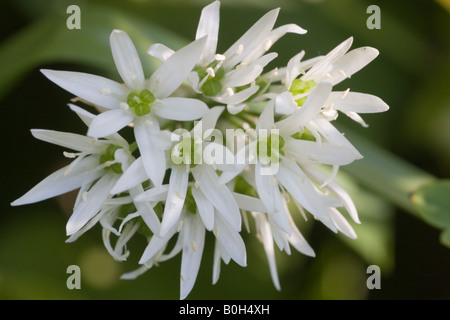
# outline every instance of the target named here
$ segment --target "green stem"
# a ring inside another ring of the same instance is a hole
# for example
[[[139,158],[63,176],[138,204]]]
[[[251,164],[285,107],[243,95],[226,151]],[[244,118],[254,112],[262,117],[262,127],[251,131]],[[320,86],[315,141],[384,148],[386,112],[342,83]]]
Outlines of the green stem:
[[[345,128],[343,131],[349,139],[364,157],[364,158],[342,168],[342,170],[354,176],[359,182],[389,201],[407,211],[419,217],[417,210],[410,200],[411,194],[421,186],[436,181],[437,178],[380,147],[377,146],[360,135],[353,132]]]

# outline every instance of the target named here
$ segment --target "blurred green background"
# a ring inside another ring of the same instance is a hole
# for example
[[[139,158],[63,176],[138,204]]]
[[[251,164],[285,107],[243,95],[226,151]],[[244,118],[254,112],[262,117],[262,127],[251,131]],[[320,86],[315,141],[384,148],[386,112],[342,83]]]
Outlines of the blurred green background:
[[[85,133],[86,129],[66,106],[72,96],[49,81],[38,70],[42,68],[88,72],[118,80],[109,47],[109,33],[116,28],[125,30],[136,44],[147,69],[147,77],[157,61],[144,55],[151,42],[162,42],[175,50],[194,37],[201,8],[210,1],[152,0],[69,0],[3,0],[0,12],[0,100],[2,155],[2,183],[0,225],[0,299],[179,299],[180,256],[161,264],[136,280],[118,280],[121,274],[135,269],[145,243],[137,238],[130,243],[131,258],[125,263],[114,262],[103,247],[100,228],[94,228],[73,244],[65,244],[65,225],[73,203],[73,194],[22,207],[9,207],[10,203],[64,163],[61,148],[33,139],[29,129],[40,128]],[[273,47],[280,54],[272,66],[282,66],[297,52],[305,49],[307,58],[325,54],[348,37],[354,36],[354,47],[372,46],[380,50],[380,57],[341,85],[336,89],[366,92],[380,97],[392,107],[387,113],[364,116],[370,127],[366,129],[340,116],[337,122],[349,136],[355,136],[355,144],[376,168],[390,168],[393,175],[403,169],[427,180],[429,175],[446,180],[450,175],[450,1],[412,0],[383,1],[343,0],[304,1],[296,0],[223,0],[221,10],[220,38],[218,52],[222,52],[266,12],[274,7],[282,7],[276,26],[295,22],[309,31],[305,36],[287,35]],[[392,194],[388,171],[377,175],[372,172],[366,176],[366,162],[349,166],[339,178],[353,197],[363,223],[354,227],[360,239],[348,240],[311,221],[298,220],[299,227],[316,252],[317,258],[308,258],[294,251],[291,256],[276,252],[282,290],[277,292],[272,284],[262,245],[250,234],[244,234],[248,253],[248,268],[242,268],[233,263],[223,265],[219,282],[212,286],[212,237],[208,235],[199,276],[189,299],[450,299],[450,250],[439,242],[440,231],[413,214],[405,196],[398,202]],[[369,30],[366,26],[367,6],[377,4],[381,10],[381,30]],[[81,9],[81,30],[68,30],[66,7],[76,3]],[[367,267],[373,264],[381,266],[381,290],[367,290]],[[81,267],[81,290],[68,290],[66,268],[74,264]],[[385,158],[369,157],[379,147],[388,151]],[[371,147],[365,152],[365,143],[359,136],[370,141]]]

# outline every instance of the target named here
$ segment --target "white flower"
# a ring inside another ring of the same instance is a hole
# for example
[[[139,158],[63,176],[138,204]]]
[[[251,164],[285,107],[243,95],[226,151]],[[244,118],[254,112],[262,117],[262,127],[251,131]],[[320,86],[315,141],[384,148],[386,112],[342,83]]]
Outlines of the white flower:
[[[271,81],[281,81],[283,85],[265,96],[276,100],[276,112],[280,114],[290,114],[296,110],[304,103],[308,95],[315,90],[318,83],[323,82],[328,82],[335,85],[350,77],[369,63],[378,56],[379,52],[375,49],[370,47],[363,47],[348,51],[354,39],[351,37],[339,45],[323,57],[318,57],[302,62],[305,52],[303,51],[290,59],[286,68],[279,69],[275,76],[272,76]],[[367,126],[357,113],[374,113],[387,111],[389,108],[387,104],[378,97],[368,94],[352,92],[348,89],[344,92],[334,92],[330,95],[329,100],[325,103],[326,107],[321,114],[330,120],[334,120],[337,115],[337,111],[341,111],[354,120],[365,126]]]
[[[103,137],[113,134],[133,122],[135,137],[144,163],[144,167],[152,181],[156,185],[161,186],[166,167],[164,152],[158,148],[157,143],[154,138],[160,130],[158,117],[180,121],[186,121],[198,119],[208,110],[206,104],[199,100],[185,98],[169,97],[184,81],[198,60],[202,52],[206,39],[202,38],[190,44],[176,52],[159,67],[146,82],[140,60],[132,41],[124,31],[114,30],[111,34],[110,40],[114,61],[124,84],[97,76],[83,73],[47,70],[41,70],[48,78],[63,88],[88,102],[92,103],[107,110],[94,118],[87,135],[94,137]]]
[[[74,210],[66,226],[67,235],[72,235],[85,226],[101,209],[104,203],[110,195],[110,191],[117,182],[121,174],[128,166],[132,159],[128,143],[118,134],[112,134],[101,140],[94,138],[71,133],[48,130],[39,130],[35,129],[30,132],[38,139],[68,148],[78,152],[63,152],[66,157],[75,159],[70,164],[55,172],[39,183],[24,195],[12,203],[12,205],[22,205],[41,201],[80,188]],[[74,106],[70,106],[88,126],[92,120],[91,114]]]
[[[303,34],[307,31],[294,24],[289,24],[273,29],[280,9],[275,9],[267,13],[261,18],[227,50],[222,54],[216,53],[218,39],[220,2],[215,1],[203,9],[196,33],[196,40],[207,36],[207,41],[195,70],[189,75],[189,80],[194,90],[217,102],[226,104],[229,112],[235,114],[243,110],[246,100],[259,91],[259,86],[255,81],[260,75],[267,64],[277,57],[277,53],[265,54],[277,40],[287,33]],[[152,45],[148,53],[163,60],[171,56],[173,51],[163,45]]]

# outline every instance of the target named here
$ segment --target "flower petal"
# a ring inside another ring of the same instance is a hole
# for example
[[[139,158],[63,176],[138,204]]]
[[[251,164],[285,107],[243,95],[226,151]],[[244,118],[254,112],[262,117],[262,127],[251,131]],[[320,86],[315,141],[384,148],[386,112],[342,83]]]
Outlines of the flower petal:
[[[129,124],[133,121],[133,116],[130,112],[120,109],[115,109],[113,110],[109,110],[96,116],[92,122],[89,128],[87,135],[98,138],[105,137],[116,133],[123,128]]]
[[[159,132],[159,125],[156,119],[139,119],[135,124],[134,130],[136,141],[140,151],[145,171],[146,171],[148,176],[157,188],[162,185],[166,169],[166,162],[164,150],[158,148],[154,140],[154,136]]]
[[[131,90],[143,90],[145,83],[145,78],[140,58],[134,45],[127,33],[121,30],[113,30],[110,36],[110,42],[113,58],[117,69],[122,79]]]
[[[219,183],[219,177],[209,165],[198,165],[192,169],[192,173],[195,179],[198,183],[200,189],[203,193],[225,219],[236,231],[240,231],[241,227],[241,217],[239,209],[230,191],[227,186]]]
[[[224,87],[239,87],[244,86],[251,83],[261,74],[263,70],[262,66],[255,64],[250,65],[250,66],[232,70],[232,71],[226,73],[225,77],[222,81]]]
[[[253,95],[259,90],[259,86],[255,85],[253,85],[248,88],[233,94],[232,95],[228,94],[222,96],[214,97],[214,100],[220,103],[222,103],[232,105],[237,105],[245,101]]]
[[[319,143],[310,141],[294,139],[289,137],[290,138],[285,138],[285,150],[289,152],[298,161],[303,161],[323,164],[336,165],[345,165],[350,163],[357,159],[352,149],[343,146],[327,143]]]
[[[179,121],[190,121],[199,119],[207,113],[209,109],[205,103],[200,100],[196,99],[186,98],[178,98],[166,98],[154,103],[153,106],[153,112],[160,117],[167,119]]]
[[[126,97],[129,91],[122,85],[114,81],[98,76],[85,73],[65,71],[61,71],[42,69],[41,72],[50,80],[62,88],[75,95],[89,102],[104,108],[111,109],[119,108],[119,103]]]
[[[205,239],[205,228],[199,216],[197,215],[190,214],[185,216],[183,240],[183,247],[181,264],[180,283],[180,299],[185,299],[192,289],[195,283],[198,273],[202,257]]]
[[[272,218],[276,225],[288,234],[290,234],[290,228],[289,223],[287,218],[287,214],[283,205],[281,193],[279,189],[278,182],[276,178],[272,175],[265,174],[263,171],[264,168],[258,162],[255,167],[255,177],[256,189],[258,193],[259,197],[264,204],[267,210],[267,212]]]
[[[161,226],[160,235],[164,236],[166,232],[168,232],[171,227],[176,224],[179,218],[185,202],[186,194],[188,185],[189,169],[185,166],[173,166],[170,176],[168,193],[167,198],[165,205],[164,210]]]
[[[225,59],[223,66],[225,69],[229,69],[236,65],[246,57],[250,53],[262,43],[272,29],[274,25],[278,15],[280,9],[274,9],[267,13],[261,18],[242,36],[224,53]],[[242,51],[240,54],[236,54],[241,46]]]
[[[331,77],[331,81],[334,86],[339,83],[343,80],[350,77],[355,73],[360,70],[378,56],[379,52],[377,49],[369,47],[362,47],[353,50],[347,53],[332,64],[333,69],[328,72]]]
[[[93,217],[97,214],[104,202],[107,198],[110,193],[111,188],[113,187],[116,182],[118,178],[116,174],[105,174],[102,178],[97,181],[87,193],[87,199],[82,201],[79,205],[74,211],[66,225],[66,229],[67,235],[72,235],[80,229]]]
[[[254,217],[256,221],[258,231],[261,236],[262,242],[268,261],[271,276],[274,286],[279,292],[281,289],[277,270],[275,258],[275,254],[271,229],[269,224],[264,214],[259,213],[259,214],[254,213]]]
[[[332,92],[326,104],[333,104],[334,109],[344,112],[369,113],[375,113],[388,111],[389,107],[383,100],[378,97],[373,95],[355,92]]]
[[[208,64],[213,61],[217,46],[218,38],[220,15],[220,1],[214,1],[214,2],[203,8],[197,30],[195,39],[200,39],[207,36],[207,40],[202,54],[200,58],[199,64],[204,66]]]
[[[326,77],[326,74],[333,70],[333,63],[338,59],[342,57],[348,50],[351,46],[353,42],[353,37],[350,37],[335,48],[331,51],[311,68],[302,78],[304,81],[313,80],[318,83]]]
[[[272,100],[270,101],[269,101],[259,117],[258,122],[256,128],[257,133],[259,134],[261,129],[262,130],[269,130],[269,132],[267,132],[267,136],[271,135],[270,134],[270,130],[272,130],[274,126],[274,104],[275,104],[273,100]]]
[[[289,136],[298,132],[316,116],[324,106],[325,102],[327,101],[332,89],[332,85],[326,82],[322,82],[317,85],[314,89],[308,96],[305,102],[302,107],[298,109],[295,113],[282,120],[277,122],[276,125],[279,129],[281,135],[285,136]]]
[[[137,185],[142,183],[149,179],[145,171],[141,157],[140,157],[134,161],[121,176],[114,187],[113,187],[110,194],[118,194],[128,190]]]
[[[297,103],[295,103],[292,93],[288,91],[286,91],[277,96],[275,100],[276,109],[276,113],[278,114],[285,115],[289,115],[294,113],[299,110]]]
[[[131,196],[134,200],[133,202],[136,208],[138,213],[142,219],[151,231],[155,234],[160,234],[160,222],[155,212],[149,202],[140,202],[136,201],[136,197],[140,195],[144,192],[142,185],[137,185],[129,190]]]
[[[158,43],[155,43],[150,46],[147,52],[147,54],[156,58],[160,60],[160,61],[164,61],[168,59],[175,51],[162,44]]]
[[[199,188],[192,187],[191,192],[192,190],[192,195],[196,203],[198,212],[207,230],[210,231],[213,229],[214,225],[214,208],[213,206]]]
[[[219,242],[220,246],[235,262],[241,266],[245,267],[247,263],[246,258],[247,260],[245,244],[239,232],[237,231],[224,220],[222,215],[216,214],[215,219],[215,228],[212,230],[216,238],[217,242]]]
[[[149,81],[149,89],[154,94],[157,99],[165,98],[171,95],[184,81],[197,63],[199,58],[203,51],[204,46],[206,42],[206,37],[193,42],[172,54],[168,59],[163,62],[161,66],[154,72]]]
[[[85,184],[87,184],[99,178],[104,172],[100,170],[95,171],[91,170],[98,166],[98,157],[86,157],[80,161],[77,165],[70,169],[69,166],[60,169],[50,175],[40,182],[21,197],[10,204],[15,206],[33,203],[48,199],[76,189]]]
[[[351,239],[357,239],[357,237],[356,233],[353,228],[337,209],[333,208],[329,208],[329,212],[332,219],[337,229],[345,235]]]
[[[108,142],[95,139],[82,135],[72,133],[49,130],[36,129],[32,129],[31,132],[34,137],[43,141],[58,145],[64,147],[74,150],[80,151],[85,153],[92,154],[98,153],[104,150],[108,146]]]

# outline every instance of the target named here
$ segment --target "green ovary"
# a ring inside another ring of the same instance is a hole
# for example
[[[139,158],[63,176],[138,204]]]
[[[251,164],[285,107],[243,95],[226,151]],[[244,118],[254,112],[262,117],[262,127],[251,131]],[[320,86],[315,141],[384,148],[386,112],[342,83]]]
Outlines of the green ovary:
[[[197,72],[200,81],[201,81],[208,76],[207,80],[203,83],[200,89],[205,96],[214,96],[218,94],[222,91],[223,86],[221,81],[225,75],[225,71],[221,66],[216,70],[215,69],[217,65],[217,60],[206,67],[196,66],[193,70]],[[206,69],[211,68],[216,71],[213,77],[207,73]]]
[[[152,108],[152,104],[155,100],[155,98],[152,92],[147,89],[145,89],[140,92],[139,93],[135,92],[130,93],[127,98],[127,102],[128,106],[132,109],[137,116],[143,116],[150,113]]]
[[[114,145],[109,145],[105,153],[101,155],[99,160],[100,164],[103,164],[107,162],[111,162],[115,161],[115,157],[114,156],[115,152],[119,149],[121,149],[121,147]],[[123,172],[122,168],[121,163],[113,163],[110,165],[105,167],[105,169],[110,170],[118,174],[122,174]]]
[[[289,88],[289,92],[291,92],[295,98],[296,94],[297,95],[306,93],[310,91],[317,85],[313,80],[305,81],[304,81],[300,79],[295,79],[292,83],[291,87]],[[301,107],[305,101],[307,97],[305,96],[295,101],[299,107]]]

